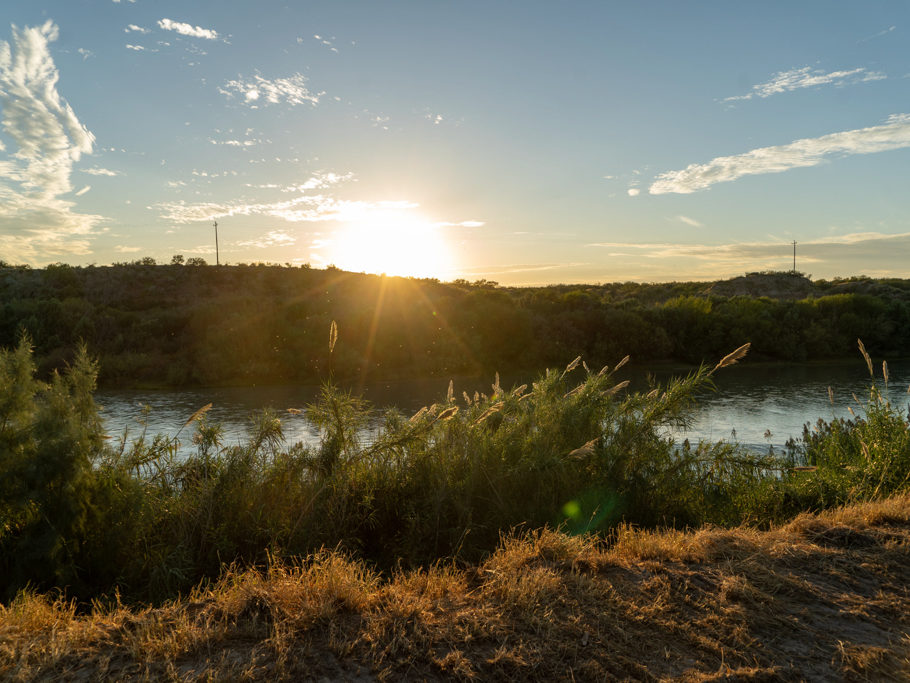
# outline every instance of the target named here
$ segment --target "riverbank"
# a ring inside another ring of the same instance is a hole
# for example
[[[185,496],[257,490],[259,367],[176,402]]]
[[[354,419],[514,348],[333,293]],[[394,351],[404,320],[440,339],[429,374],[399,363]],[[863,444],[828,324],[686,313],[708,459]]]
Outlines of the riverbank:
[[[607,542],[546,531],[504,539],[499,549],[481,564],[403,572],[385,578],[335,552],[321,553],[298,565],[275,564],[267,573],[227,571],[219,581],[158,609],[96,604],[89,613],[77,614],[72,605],[52,597],[27,595],[0,610],[0,676],[12,680],[170,679],[175,680],[235,680],[310,679],[383,680],[410,679],[599,680],[611,678],[649,680],[878,680],[910,677],[910,496],[905,495],[800,517],[772,530],[702,528],[691,532],[652,532],[620,527]]]

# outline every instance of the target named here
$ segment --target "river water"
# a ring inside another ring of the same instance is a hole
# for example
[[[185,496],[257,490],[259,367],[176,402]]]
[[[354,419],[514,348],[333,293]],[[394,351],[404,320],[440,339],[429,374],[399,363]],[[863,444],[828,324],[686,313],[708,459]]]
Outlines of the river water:
[[[746,363],[722,370],[716,376],[716,391],[700,395],[690,430],[676,434],[677,439],[736,441],[756,451],[781,450],[788,439],[800,437],[804,424],[837,417],[850,417],[848,406],[861,416],[863,403],[868,400],[871,382],[863,360],[832,364],[776,365]],[[280,413],[286,442],[318,443],[319,431],[302,416],[288,413],[287,408],[302,409],[316,398],[317,386],[271,386],[180,390],[103,390],[96,393],[108,433],[117,440],[125,433],[130,441],[142,434],[144,420],[149,434],[179,435],[182,452],[191,452],[193,427],[180,430],[190,416],[203,405],[213,403],[207,419],[223,424],[225,444],[238,444],[247,438],[250,414],[270,405]],[[407,414],[445,397],[449,380],[424,379],[369,384],[358,391],[376,408],[396,406]],[[877,385],[893,404],[906,413],[910,399],[910,359],[889,363],[890,384],[885,390],[880,366],[875,367]],[[455,378],[455,394],[489,391],[490,380]],[[616,379],[631,379],[634,387],[646,388],[645,374],[632,368],[620,370]],[[504,389],[527,380],[501,380]],[[665,382],[671,373],[656,372],[657,381]],[[833,405],[829,398],[829,386],[835,395]]]

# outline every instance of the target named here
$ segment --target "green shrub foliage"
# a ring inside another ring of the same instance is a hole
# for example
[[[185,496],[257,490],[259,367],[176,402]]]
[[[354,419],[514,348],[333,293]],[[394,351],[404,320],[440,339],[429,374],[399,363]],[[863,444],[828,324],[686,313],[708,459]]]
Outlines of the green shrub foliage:
[[[336,319],[349,340],[334,360],[337,380],[361,380],[538,370],[581,355],[591,364],[613,362],[634,348],[637,361],[672,359],[698,365],[750,340],[757,357],[796,361],[849,356],[854,352],[854,339],[862,335],[872,353],[910,354],[910,281],[857,279],[813,282],[797,274],[754,274],[742,282],[572,285],[509,289],[487,281],[445,283],[326,270],[260,265],[205,267],[191,258],[185,264],[153,265],[152,258],[108,267],[73,267],[58,263],[39,270],[0,264],[0,346],[13,347],[24,330],[32,337],[40,377],[71,363],[81,340],[100,358],[101,385],[202,385],[316,381],[328,372],[324,330]]]
[[[128,600],[163,600],[219,575],[225,563],[259,564],[274,558],[306,555],[324,547],[342,547],[386,570],[454,558],[473,562],[496,548],[502,534],[516,528],[559,527],[571,533],[601,533],[622,521],[650,527],[778,522],[799,512],[881,497],[907,489],[910,476],[910,430],[905,416],[872,388],[865,410],[852,421],[821,422],[781,455],[756,456],[727,443],[675,444],[667,428],[686,424],[698,393],[709,389],[723,363],[639,392],[616,380],[614,367],[592,370],[579,358],[561,370],[549,370],[529,386],[503,388],[497,376],[486,394],[457,396],[453,386],[444,398],[410,416],[393,409],[377,416],[366,402],[328,382],[303,416],[266,410],[254,416],[246,444],[224,444],[219,426],[206,420],[203,408],[175,439],[141,433],[135,438],[106,439],[92,395],[97,369],[82,347],[66,371],[38,381],[29,339],[23,338],[16,348],[0,352],[0,585],[6,600],[25,587],[62,589],[75,598],[88,599],[116,590]],[[306,417],[320,428],[320,444],[286,444],[282,422]],[[180,438],[196,445],[187,457]]]

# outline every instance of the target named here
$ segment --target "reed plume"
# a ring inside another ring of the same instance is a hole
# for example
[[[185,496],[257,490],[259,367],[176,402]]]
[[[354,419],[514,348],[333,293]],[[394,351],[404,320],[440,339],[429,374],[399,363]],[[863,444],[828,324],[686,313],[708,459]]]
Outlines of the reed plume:
[[[872,363],[870,355],[868,354],[862,341],[858,337],[857,341],[858,347],[867,365],[870,377],[874,377],[874,372]]]
[[[746,356],[751,346],[751,342],[747,342],[747,343],[734,350],[719,361],[716,366],[712,369],[712,373],[719,369],[733,365]]]
[[[562,374],[562,377],[571,372],[579,365],[583,357],[579,355],[573,361],[568,364]]]
[[[330,325],[329,336],[329,353],[332,354],[336,345],[338,337],[338,329],[336,321],[333,320]]]
[[[580,458],[594,453],[598,439],[596,438],[587,442],[581,446],[569,452],[568,457]]]
[[[490,406],[475,420],[473,424],[476,425],[480,424],[488,418],[495,413],[500,411],[504,404],[500,401]]]
[[[631,382],[629,380],[625,380],[621,382],[609,389],[604,392],[604,395],[609,396],[614,394],[628,386]]]
[[[459,411],[459,406],[453,406],[441,412],[436,418],[436,421],[445,421],[450,419],[454,417]]]
[[[184,424],[182,428],[185,428],[195,421],[199,419],[207,412],[212,408],[213,404],[210,402],[193,413],[190,417]]]

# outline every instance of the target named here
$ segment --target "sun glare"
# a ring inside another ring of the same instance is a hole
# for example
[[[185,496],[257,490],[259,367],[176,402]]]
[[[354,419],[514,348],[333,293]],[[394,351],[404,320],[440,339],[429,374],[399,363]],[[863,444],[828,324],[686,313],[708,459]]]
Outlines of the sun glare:
[[[350,222],[340,228],[332,237],[329,261],[343,270],[402,276],[427,277],[443,277],[452,267],[451,251],[442,232],[441,226],[409,212],[401,211],[382,211]]]

